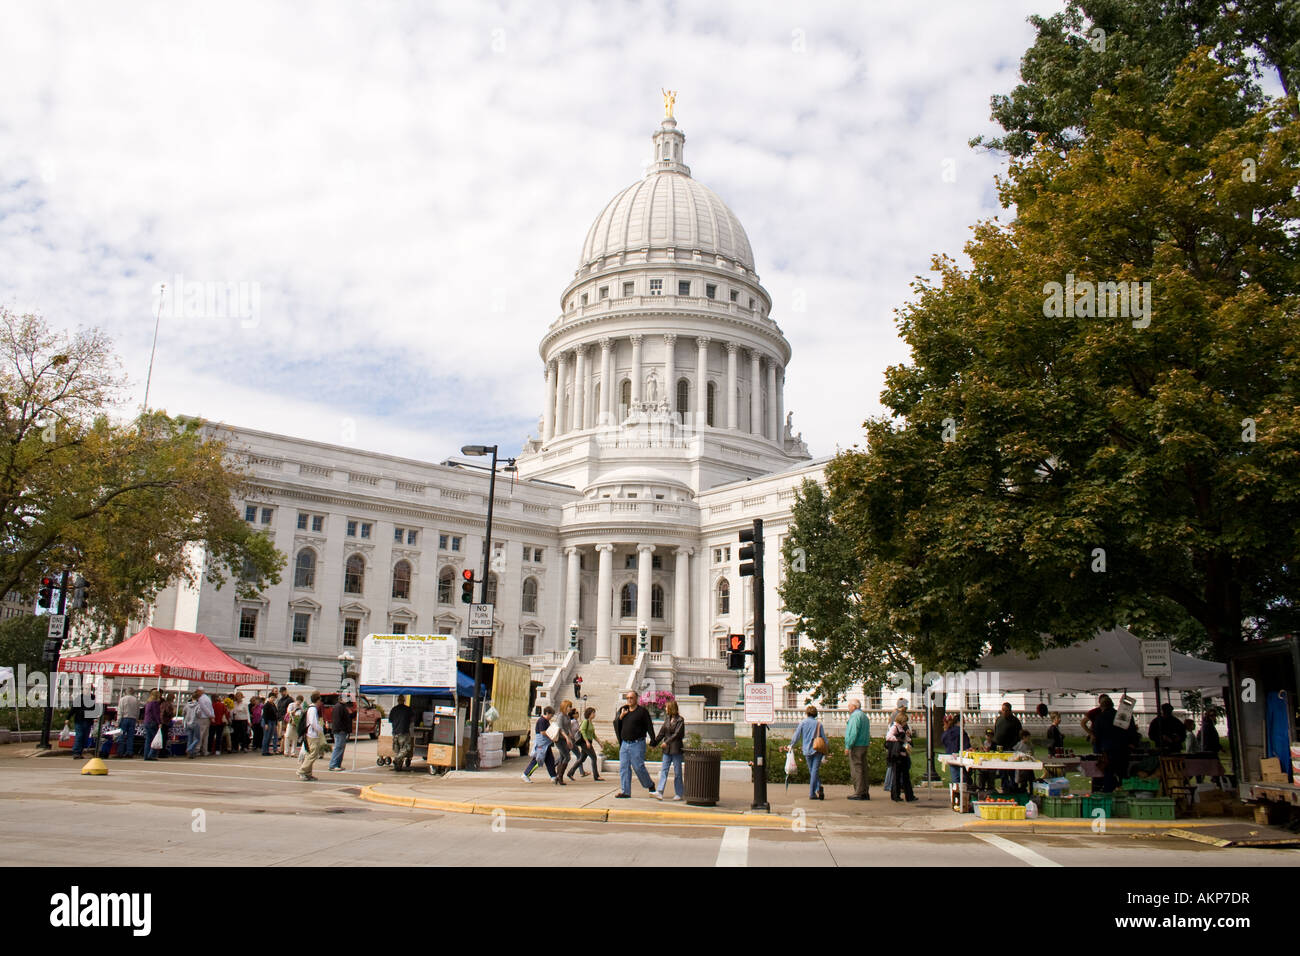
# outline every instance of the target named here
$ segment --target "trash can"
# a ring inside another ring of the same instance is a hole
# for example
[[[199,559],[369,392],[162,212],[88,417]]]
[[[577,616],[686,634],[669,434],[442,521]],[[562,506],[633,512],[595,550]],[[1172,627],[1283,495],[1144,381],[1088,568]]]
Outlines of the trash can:
[[[720,775],[721,751],[712,749],[684,749],[685,801],[688,805],[713,807],[720,800]]]

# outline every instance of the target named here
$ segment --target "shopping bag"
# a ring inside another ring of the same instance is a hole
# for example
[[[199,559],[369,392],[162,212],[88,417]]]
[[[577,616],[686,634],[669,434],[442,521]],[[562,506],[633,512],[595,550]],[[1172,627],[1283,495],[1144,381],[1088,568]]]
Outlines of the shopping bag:
[[[162,732],[160,730],[155,733],[150,745],[152,749],[159,750],[163,749],[164,743]]]
[[[797,772],[797,763],[793,747],[788,750],[784,769],[787,775],[791,775]]]

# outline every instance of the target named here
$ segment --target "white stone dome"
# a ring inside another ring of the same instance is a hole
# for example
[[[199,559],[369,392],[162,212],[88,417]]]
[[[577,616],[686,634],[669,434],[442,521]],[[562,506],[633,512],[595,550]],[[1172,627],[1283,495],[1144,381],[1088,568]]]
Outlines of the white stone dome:
[[[754,267],[751,245],[738,218],[712,190],[692,178],[689,169],[681,161],[684,138],[670,117],[655,135],[656,161],[646,177],[618,193],[604,208],[587,233],[578,269],[607,257],[649,249],[675,249],[725,257],[752,272]]]

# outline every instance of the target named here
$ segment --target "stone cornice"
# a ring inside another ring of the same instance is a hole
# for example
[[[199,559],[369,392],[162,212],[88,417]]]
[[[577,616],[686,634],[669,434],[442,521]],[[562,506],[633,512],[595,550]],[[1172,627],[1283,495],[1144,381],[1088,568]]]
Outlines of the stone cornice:
[[[615,338],[630,337],[635,334],[658,333],[665,334],[670,331],[680,336],[693,337],[701,335],[724,342],[723,328],[711,328],[708,333],[698,332],[683,324],[683,320],[705,320],[714,326],[735,328],[771,344],[781,367],[788,365],[792,352],[790,345],[774,321],[768,326],[750,318],[702,309],[698,310],[685,307],[672,309],[649,309],[623,312],[607,312],[564,320],[563,316],[543,337],[539,345],[539,355],[545,360],[560,349],[566,350],[575,347],[576,342],[567,341],[561,346],[557,344],[562,340],[573,338],[575,333],[621,321],[632,321],[636,326],[611,336]],[[657,324],[667,327],[661,329],[653,328]],[[608,331],[601,337],[611,337]]]

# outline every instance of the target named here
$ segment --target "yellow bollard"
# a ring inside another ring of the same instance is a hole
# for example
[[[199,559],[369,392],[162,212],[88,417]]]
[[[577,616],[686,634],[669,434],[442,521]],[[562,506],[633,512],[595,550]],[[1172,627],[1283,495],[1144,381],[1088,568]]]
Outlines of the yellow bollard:
[[[81,771],[81,775],[108,775],[108,770],[106,764],[100,757],[92,757],[83,767]]]

